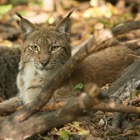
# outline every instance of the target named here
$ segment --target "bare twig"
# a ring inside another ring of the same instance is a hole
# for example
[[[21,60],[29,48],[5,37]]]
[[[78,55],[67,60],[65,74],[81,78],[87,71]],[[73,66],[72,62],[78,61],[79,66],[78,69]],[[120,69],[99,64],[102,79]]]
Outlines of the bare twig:
[[[111,103],[109,104],[101,104],[97,106],[95,106],[91,109],[96,110],[98,110],[110,112],[119,112],[134,113],[140,113],[140,107],[131,106],[117,105],[114,103],[113,104]]]
[[[136,58],[140,59],[140,56],[131,54],[128,54]]]

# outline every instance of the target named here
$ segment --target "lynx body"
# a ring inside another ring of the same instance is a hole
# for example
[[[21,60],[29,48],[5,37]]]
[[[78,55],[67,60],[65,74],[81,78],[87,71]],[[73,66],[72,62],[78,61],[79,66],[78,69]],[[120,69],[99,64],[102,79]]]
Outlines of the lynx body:
[[[54,76],[57,71],[68,61],[71,56],[71,47],[69,42],[70,38],[70,20],[69,18],[70,14],[65,18],[53,29],[38,28],[26,19],[22,17],[18,14],[21,19],[20,24],[24,41],[21,56],[19,67],[19,72],[17,78],[17,84],[19,91],[19,95],[22,99],[25,104],[32,102],[42,90],[42,89],[52,76]],[[85,84],[89,82],[95,82],[101,86],[106,83],[111,82],[118,78],[125,67],[126,67],[134,61],[128,54],[132,53],[132,51],[126,47],[120,46],[112,48],[108,48],[98,53],[96,53],[88,57],[82,62],[78,65],[76,69],[67,80],[63,83],[61,88],[55,91],[61,94],[65,93],[72,92],[69,87],[71,87],[80,82]]]
[[[71,56],[71,47],[69,43],[68,44],[70,29],[69,16],[68,16],[53,29],[48,29],[38,28],[36,27],[31,23],[30,22],[19,15],[21,19],[21,25],[22,33],[24,40],[19,67],[19,72],[17,78],[17,83],[19,91],[19,95],[23,98],[24,103],[28,103],[35,99],[40,92],[41,92],[42,88],[47,82],[58,70],[60,68],[64,65]]]

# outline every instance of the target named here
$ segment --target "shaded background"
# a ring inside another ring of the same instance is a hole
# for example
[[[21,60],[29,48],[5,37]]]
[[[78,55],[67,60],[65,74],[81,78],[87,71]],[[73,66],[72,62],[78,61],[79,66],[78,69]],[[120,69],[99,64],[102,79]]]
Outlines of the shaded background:
[[[18,12],[24,17],[36,24],[40,27],[47,26],[53,26],[55,25],[72,10],[75,10],[71,16],[72,22],[72,26],[71,43],[73,47],[77,46],[82,42],[89,38],[93,33],[97,42],[99,42],[111,37],[108,31],[115,26],[121,23],[125,23],[134,20],[140,20],[140,0],[0,0],[0,46],[2,49],[5,45],[11,49],[21,47],[22,43],[22,39],[20,35],[19,22],[19,18],[14,13]],[[83,122],[75,122],[68,124],[64,127],[59,130],[58,129],[54,129],[46,135],[55,138],[59,135],[61,139],[64,140],[70,136],[69,131],[71,131],[72,135],[75,135],[75,139],[77,136],[74,134],[85,135],[89,133],[88,129],[90,125],[93,135],[97,140],[97,137],[102,137],[104,133],[102,126],[97,128],[101,116],[105,116],[103,112],[98,112],[94,117],[94,121],[90,122],[90,124]],[[9,83],[15,83],[11,85],[16,87],[15,79],[17,78],[9,80],[11,75],[15,75],[16,71],[14,72],[10,70],[11,73],[6,73],[5,85],[9,86]],[[13,60],[7,67],[9,71],[9,67],[18,67],[15,62],[17,61],[13,56]],[[128,38],[121,38],[121,41],[124,42],[128,39],[133,40],[133,36],[129,35]],[[126,135],[139,133],[136,129],[135,132],[129,131],[129,134],[124,134]],[[13,55],[17,53],[13,51],[7,53],[7,55]],[[36,139],[44,139],[39,134]],[[0,79],[5,76],[0,73]],[[108,118],[111,120],[110,114],[108,112]],[[140,35],[140,30],[138,30],[137,34]],[[9,63],[4,60],[2,64],[5,63]],[[10,90],[5,92],[10,92],[12,88],[11,86]],[[5,64],[1,71],[5,68]],[[3,83],[0,83],[0,88]],[[126,139],[123,136],[122,139]],[[0,56],[2,56],[1,51]],[[93,139],[93,137],[90,138]]]
[[[18,18],[15,14],[15,12],[18,12],[32,22],[40,26],[50,26],[54,25],[65,16],[67,15],[69,11],[74,10],[74,11],[71,17],[72,19],[72,38],[71,36],[72,45],[75,46],[79,44],[88,38],[92,34],[97,34],[97,40],[101,40],[103,38],[96,31],[103,29],[109,29],[120,23],[127,22],[132,20],[136,20],[140,19],[140,13],[139,15],[140,7],[140,0],[0,0],[0,46],[19,47],[22,42],[21,38],[18,36],[20,35],[18,23]],[[107,33],[105,36],[109,36]]]

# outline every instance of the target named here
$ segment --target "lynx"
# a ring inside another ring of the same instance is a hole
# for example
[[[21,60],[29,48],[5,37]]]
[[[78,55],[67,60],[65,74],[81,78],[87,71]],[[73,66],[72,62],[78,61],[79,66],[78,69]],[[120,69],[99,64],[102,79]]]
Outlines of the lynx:
[[[17,84],[19,91],[19,95],[22,99],[25,104],[32,102],[37,96],[41,92],[42,88],[55,74],[69,59],[71,55],[70,34],[71,24],[70,18],[70,14],[59,22],[54,28],[47,28],[37,27],[29,21],[21,16],[20,14],[16,14],[21,18],[20,25],[21,29],[23,38],[23,46],[21,52],[21,57],[19,65],[19,70],[17,78]],[[67,87],[73,87],[80,82],[85,84],[89,82],[94,82],[101,86],[105,84],[113,81],[119,77],[124,68],[133,62],[133,58],[128,55],[133,52],[125,46],[116,46],[118,47],[108,48],[98,53],[93,54],[88,57],[82,62],[78,65],[76,69],[67,80],[63,83],[61,88],[55,91],[61,94],[70,90],[71,89]]]

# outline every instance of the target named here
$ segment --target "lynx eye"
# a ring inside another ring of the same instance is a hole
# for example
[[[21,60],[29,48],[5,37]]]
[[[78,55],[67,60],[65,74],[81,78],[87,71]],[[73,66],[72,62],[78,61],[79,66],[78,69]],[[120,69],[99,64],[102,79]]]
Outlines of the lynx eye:
[[[37,45],[33,45],[29,47],[29,49],[35,52],[36,52],[40,51],[40,47]]]
[[[52,45],[49,49],[49,51],[53,52],[58,51],[61,47],[57,45]]]

